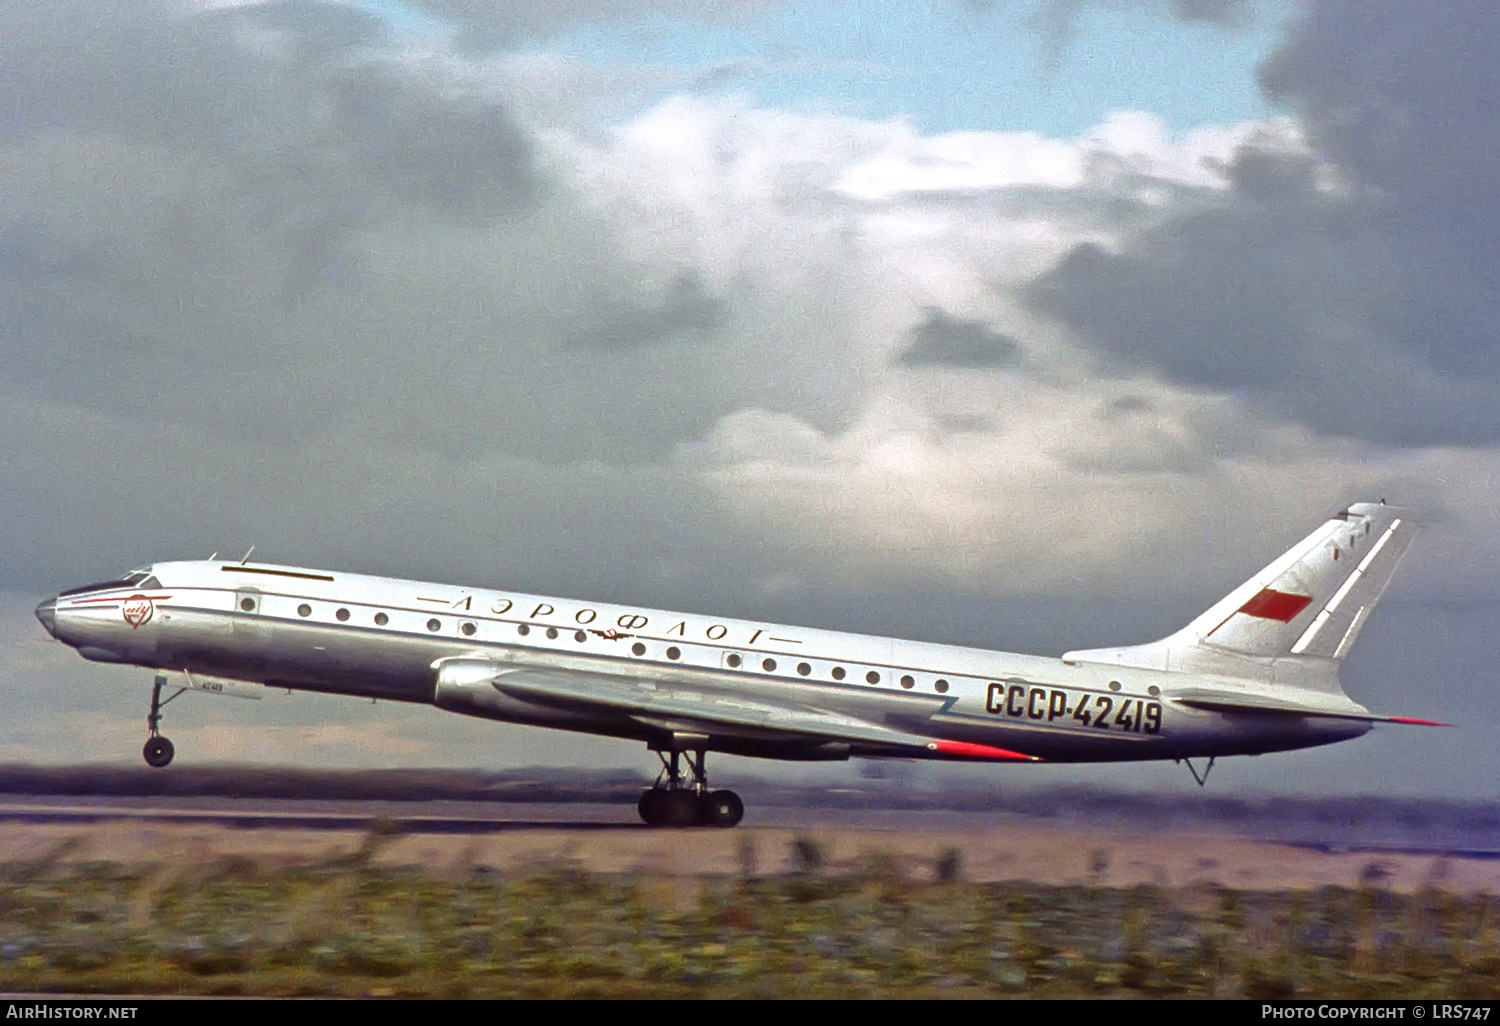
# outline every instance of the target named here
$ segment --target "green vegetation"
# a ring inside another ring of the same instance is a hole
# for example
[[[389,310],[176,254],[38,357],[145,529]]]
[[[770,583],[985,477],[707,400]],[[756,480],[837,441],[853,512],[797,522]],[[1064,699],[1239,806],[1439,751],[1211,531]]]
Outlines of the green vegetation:
[[[503,877],[478,867],[460,876],[374,865],[384,832],[373,830],[363,847],[335,863],[275,870],[238,858],[204,866],[135,867],[69,862],[61,849],[45,860],[0,866],[0,990],[288,995],[380,995],[445,997],[1026,996],[1391,997],[1500,998],[1500,901],[1431,891],[1406,896],[1372,888],[1287,892],[965,883],[959,878],[960,852],[947,851],[934,867],[935,883],[902,879],[890,860],[872,856],[862,867],[833,874],[810,841],[795,852],[800,872],[785,876],[680,878],[589,875],[558,866]],[[740,858],[742,868],[753,874],[754,854]]]

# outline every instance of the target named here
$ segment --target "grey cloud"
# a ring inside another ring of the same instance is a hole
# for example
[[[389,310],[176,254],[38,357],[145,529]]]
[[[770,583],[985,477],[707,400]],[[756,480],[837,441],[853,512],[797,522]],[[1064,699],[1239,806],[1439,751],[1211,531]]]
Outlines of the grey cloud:
[[[710,425],[729,401],[720,387],[692,387],[664,400],[682,375],[724,376],[716,369],[655,352],[633,367],[568,348],[570,336],[624,342],[702,340],[722,329],[726,308],[690,275],[656,294],[641,285],[641,261],[618,258],[612,227],[539,169],[531,137],[494,98],[405,70],[379,49],[380,27],[338,5],[288,3],[179,17],[147,4],[124,7],[60,4],[27,6],[10,13],[0,52],[11,112],[0,135],[0,396],[24,394],[161,423],[188,423],[226,438],[283,445],[328,432],[363,431],[390,444],[471,457],[498,449],[551,459],[639,459],[664,452]],[[644,383],[622,394],[622,375]]]
[[[1170,15],[1184,21],[1230,26],[1244,24],[1262,5],[1260,0],[1046,0],[1042,8],[1042,17],[1053,23],[1061,23],[1069,31],[1082,12],[1089,7],[1108,8],[1131,7]]]
[[[351,435],[324,435],[286,446],[226,439],[139,417],[103,416],[59,405],[21,401],[0,406],[0,562],[4,580],[34,591],[121,571],[126,563],[204,556],[257,544],[257,557],[289,563],[330,564],[398,575],[593,596],[641,594],[628,587],[645,566],[663,580],[678,563],[713,565],[700,549],[732,550],[731,544],[681,528],[702,518],[703,498],[692,478],[666,470],[584,470],[498,456],[478,463],[377,445]]]
[[[1012,337],[995,330],[984,320],[956,317],[937,307],[925,307],[923,321],[908,331],[908,343],[896,359],[898,364],[910,367],[931,366],[953,368],[988,369],[1018,365],[1022,352],[1019,342]]]
[[[1084,8],[1091,7],[1135,7],[1169,13],[1185,21],[1200,21],[1219,24],[1240,24],[1260,5],[1260,0],[1045,0],[1040,5],[1040,17],[1054,23],[1061,21],[1068,30]],[[996,6],[995,0],[966,0],[966,6],[979,12]]]
[[[213,100],[244,65],[235,58],[235,47],[221,32],[183,33],[180,24],[158,4],[100,5],[83,2],[23,0],[6,8],[6,32],[0,36],[0,89],[7,98],[7,116],[0,123],[0,138],[15,139],[65,127],[135,133],[160,140],[188,131],[207,132],[228,112]],[[209,67],[218,69],[216,88],[204,88]]]
[[[1271,417],[1291,419],[1323,432],[1401,445],[1484,444],[1500,439],[1500,288],[1491,271],[1500,259],[1500,202],[1487,188],[1500,171],[1500,128],[1483,113],[1500,84],[1500,15],[1486,3],[1439,8],[1317,3],[1262,72],[1268,90],[1306,119],[1315,156],[1292,154],[1254,139],[1243,146],[1228,170],[1233,189],[1225,202],[1190,210],[1136,237],[1118,254],[1081,244],[1034,284],[1030,301],[1069,324],[1119,369],[1153,369],[1171,379],[1242,396]]]
[[[337,3],[309,3],[304,0],[270,0],[246,6],[237,6],[207,14],[210,21],[217,19],[235,25],[258,26],[287,33],[283,40],[302,53],[372,46],[382,41],[387,36],[387,27],[378,17],[353,5]]]
[[[1187,441],[1147,431],[1133,437],[1108,444],[1059,450],[1059,457],[1070,470],[1078,473],[1149,476],[1159,480],[1164,474],[1179,477],[1211,474],[1215,468],[1215,454],[1210,446],[1202,445],[1197,440]]]
[[[1113,399],[1100,411],[1099,418],[1106,421],[1141,413],[1148,413],[1154,410],[1154,404],[1148,399],[1142,396],[1131,395]]]
[[[997,431],[997,426],[993,418],[977,414],[949,413],[938,411],[933,414],[934,425],[944,433],[955,434],[971,433],[976,434],[990,434]]]
[[[1500,377],[1500,351],[1494,327],[1500,314],[1500,284],[1493,271],[1500,262],[1500,192],[1493,186],[1500,173],[1500,125],[1495,98],[1500,95],[1500,7],[1482,0],[1460,0],[1440,5],[1413,5],[1390,0],[1374,3],[1322,0],[1311,5],[1281,48],[1262,67],[1259,80],[1270,97],[1296,111],[1308,125],[1320,150],[1353,175],[1357,183],[1386,202],[1383,228],[1400,259],[1410,312],[1395,328],[1431,351],[1432,360],[1454,374]]]
[[[602,199],[597,178],[575,182],[571,155],[549,156],[490,81],[465,77],[463,60],[414,59],[395,29],[340,6],[294,2],[193,13],[146,3],[102,6],[65,1],[16,7],[0,40],[0,85],[10,90],[0,144],[0,400],[35,399],[163,430],[184,427],[219,440],[284,448],[337,437],[469,463],[504,454],[556,464],[579,461],[637,465],[663,459],[738,408],[790,409],[827,431],[848,423],[875,358],[852,370],[827,358],[830,348],[853,348],[849,303],[821,298],[847,269],[846,252],[806,248],[807,263],[767,290],[759,270],[781,256],[751,254],[749,266],[692,270],[689,204],[643,234],[629,198],[653,191],[623,167],[615,200]]]
[[[737,2],[733,0],[512,0],[503,4],[486,0],[413,0],[415,6],[457,30],[459,43],[471,51],[487,51],[533,39],[542,39],[579,23],[604,24],[654,14],[705,21],[743,23],[766,9],[781,6],[779,1]]]
[[[700,339],[719,327],[725,316],[725,303],[709,293],[699,275],[690,270],[677,275],[663,292],[646,303],[633,297],[609,297],[588,312],[584,322],[571,337],[571,345],[590,348],[623,349],[675,339]]]
[[[1320,0],[1310,4],[1283,44],[1261,67],[1259,78],[1269,97],[1297,112],[1312,130],[1322,151],[1369,185],[1393,197],[1392,219],[1411,229],[1441,229],[1449,242],[1499,247],[1493,227],[1500,222],[1500,194],[1492,187],[1500,148],[1500,118],[1496,118],[1496,97],[1500,95],[1500,8],[1483,0],[1457,0],[1439,5],[1408,4],[1397,0]]]
[[[516,210],[535,198],[539,185],[531,141],[501,106],[477,97],[444,95],[423,84],[371,63],[335,73],[331,89],[347,151],[361,176],[403,199],[424,203],[445,213],[480,218]]]
[[[1219,24],[1240,24],[1249,18],[1259,5],[1257,0],[1170,0],[1170,5],[1177,17],[1187,21],[1201,21]]]
[[[1032,16],[1046,37],[1050,56],[1054,61],[1060,58],[1074,38],[1078,20],[1089,8],[1106,9],[1132,8],[1191,23],[1201,23],[1229,29],[1241,27],[1253,19],[1266,5],[1260,0],[1043,0]],[[974,3],[970,6],[987,7],[989,3]]]
[[[9,116],[0,126],[0,138],[35,140],[49,133],[99,133],[196,153],[233,169],[263,223],[305,218],[309,206],[357,208],[367,218],[381,193],[480,216],[530,201],[538,185],[530,142],[502,107],[411,76],[377,54],[386,30],[377,20],[348,6],[290,1],[183,17],[151,2],[120,5],[70,4],[65,1],[8,11],[7,32],[0,40],[0,82],[10,101]],[[341,205],[338,196],[358,197]]]

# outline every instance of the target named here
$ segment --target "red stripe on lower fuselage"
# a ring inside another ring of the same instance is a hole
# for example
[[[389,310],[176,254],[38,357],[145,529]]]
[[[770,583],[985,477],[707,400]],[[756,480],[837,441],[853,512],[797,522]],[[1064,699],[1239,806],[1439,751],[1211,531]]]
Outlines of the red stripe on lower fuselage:
[[[1312,599],[1308,596],[1282,592],[1267,588],[1260,591],[1241,607],[1238,612],[1255,617],[1275,620],[1286,623],[1291,621],[1311,603]]]
[[[1042,761],[1036,757],[988,745],[966,742],[939,740],[928,743],[928,748],[941,754],[974,758],[1008,761]]]

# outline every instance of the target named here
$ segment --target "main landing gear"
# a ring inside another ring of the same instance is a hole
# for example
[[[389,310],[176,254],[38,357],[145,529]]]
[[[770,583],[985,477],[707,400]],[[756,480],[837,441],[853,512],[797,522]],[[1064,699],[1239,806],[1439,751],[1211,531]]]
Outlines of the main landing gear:
[[[699,826],[732,827],[739,823],[744,813],[743,801],[732,790],[708,790],[705,767],[705,751],[699,750],[696,754],[674,750],[669,752],[656,751],[663,764],[663,769],[654,786],[643,792],[638,803],[638,811],[643,821],[652,826],[681,827]],[[681,761],[685,756],[688,766],[686,780],[681,770]]]
[[[157,675],[153,682],[151,705],[148,720],[150,735],[143,749],[143,755],[148,765],[155,768],[166,767],[173,759],[175,750],[171,741],[160,734],[161,707],[182,694],[187,689],[179,688],[165,700],[160,699],[162,689],[169,681],[164,675]]]

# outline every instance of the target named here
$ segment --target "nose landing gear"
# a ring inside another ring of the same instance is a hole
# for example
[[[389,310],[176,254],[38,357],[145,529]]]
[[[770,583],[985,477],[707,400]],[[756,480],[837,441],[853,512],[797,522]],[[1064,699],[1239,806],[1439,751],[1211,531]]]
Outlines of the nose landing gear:
[[[657,754],[663,764],[663,769],[654,786],[643,792],[638,803],[638,811],[643,821],[651,826],[680,827],[700,826],[733,827],[743,818],[744,806],[739,796],[730,790],[709,791],[706,778],[705,751],[699,750],[696,754],[674,750],[666,753],[657,750]],[[685,778],[680,765],[682,756],[686,756],[689,771]]]
[[[167,766],[174,757],[175,749],[171,741],[160,734],[161,707],[182,694],[187,689],[179,688],[165,700],[160,698],[162,689],[168,682],[168,678],[158,673],[153,682],[151,704],[148,720],[150,735],[143,749],[143,755],[147,764],[155,769]]]

